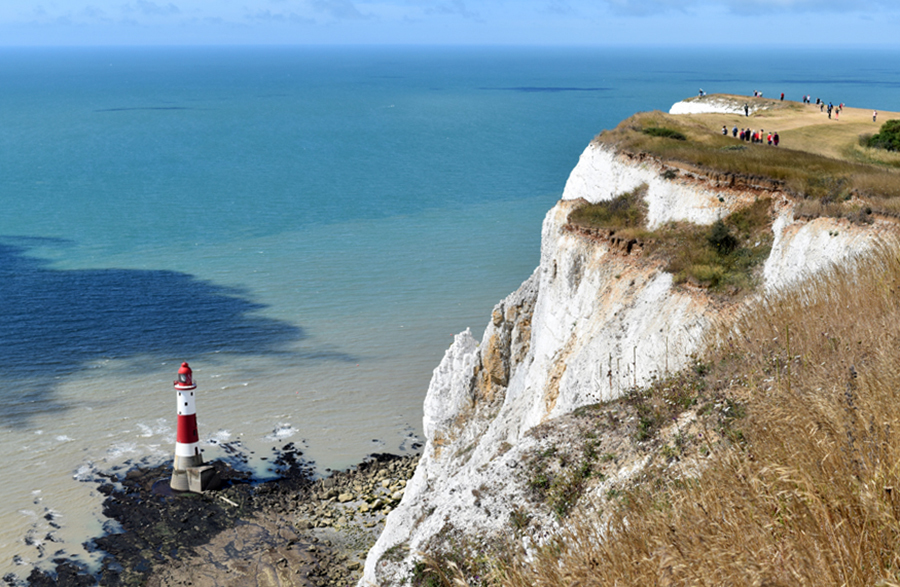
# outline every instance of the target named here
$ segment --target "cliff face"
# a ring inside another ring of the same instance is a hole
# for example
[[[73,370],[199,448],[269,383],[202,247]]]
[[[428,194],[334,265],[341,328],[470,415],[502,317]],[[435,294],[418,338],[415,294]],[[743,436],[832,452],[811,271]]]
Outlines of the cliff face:
[[[886,226],[858,226],[841,219],[821,218],[808,222],[794,220],[791,202],[769,186],[739,185],[726,178],[703,177],[683,170],[674,175],[652,158],[631,156],[593,142],[584,152],[566,184],[562,200],[548,212],[543,224],[541,264],[517,291],[496,305],[480,345],[468,330],[458,335],[434,373],[425,401],[424,431],[427,440],[421,460],[399,506],[388,518],[384,532],[368,556],[362,584],[399,584],[408,575],[413,558],[444,543],[509,534],[510,513],[527,501],[528,484],[521,473],[523,462],[540,442],[529,430],[583,406],[617,398],[632,386],[645,384],[654,376],[681,369],[717,320],[728,320],[741,306],[715,300],[702,291],[675,285],[660,263],[644,257],[639,247],[575,230],[566,223],[570,211],[584,202],[597,203],[644,185],[650,228],[675,220],[707,225],[752,202],[764,193],[775,201],[772,252],[763,269],[763,292],[792,284],[805,274],[847,259],[875,245]],[[559,529],[556,518],[546,514],[534,539],[540,540]],[[621,464],[618,479],[631,475],[642,466],[639,461]]]

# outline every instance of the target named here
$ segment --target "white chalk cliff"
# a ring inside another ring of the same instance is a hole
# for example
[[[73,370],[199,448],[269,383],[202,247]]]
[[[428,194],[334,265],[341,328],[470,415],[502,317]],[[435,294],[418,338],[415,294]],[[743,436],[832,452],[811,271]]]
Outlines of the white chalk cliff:
[[[653,375],[682,368],[715,321],[732,315],[736,307],[716,303],[703,292],[673,285],[673,278],[662,266],[643,257],[639,245],[588,235],[566,226],[569,212],[584,202],[597,203],[645,185],[648,221],[652,228],[674,219],[708,225],[764,195],[776,201],[771,254],[763,269],[763,292],[788,286],[806,274],[843,261],[876,245],[879,225],[865,227],[829,217],[808,221],[794,219],[791,202],[771,186],[740,185],[683,171],[674,176],[654,158],[633,156],[593,141],[586,149],[568,179],[561,200],[548,212],[543,223],[540,265],[521,287],[496,306],[480,344],[468,331],[458,334],[433,376],[424,402],[425,445],[422,458],[399,506],[389,515],[382,535],[369,553],[361,585],[391,585],[401,583],[416,556],[450,533],[483,537],[508,533],[510,512],[525,501],[526,488],[516,470],[537,441],[525,434],[533,427],[583,406],[616,398],[633,385],[647,383]],[[542,526],[552,532],[558,522],[550,518]]]

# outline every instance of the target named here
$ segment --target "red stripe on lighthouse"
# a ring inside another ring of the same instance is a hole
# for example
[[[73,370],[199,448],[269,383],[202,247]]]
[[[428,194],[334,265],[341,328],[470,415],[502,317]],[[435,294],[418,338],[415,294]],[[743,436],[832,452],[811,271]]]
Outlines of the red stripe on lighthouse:
[[[177,429],[176,440],[178,443],[189,444],[199,442],[198,430],[196,420],[196,414],[192,414],[188,415],[177,415]]]

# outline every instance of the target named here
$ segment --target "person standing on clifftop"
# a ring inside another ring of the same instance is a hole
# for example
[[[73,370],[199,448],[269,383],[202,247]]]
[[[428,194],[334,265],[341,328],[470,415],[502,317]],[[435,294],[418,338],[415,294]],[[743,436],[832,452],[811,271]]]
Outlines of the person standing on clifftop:
[[[749,108],[748,104],[745,103],[744,106],[745,117],[748,117],[749,115]]]
[[[873,122],[876,122],[877,116],[877,110],[875,111],[873,111]]]

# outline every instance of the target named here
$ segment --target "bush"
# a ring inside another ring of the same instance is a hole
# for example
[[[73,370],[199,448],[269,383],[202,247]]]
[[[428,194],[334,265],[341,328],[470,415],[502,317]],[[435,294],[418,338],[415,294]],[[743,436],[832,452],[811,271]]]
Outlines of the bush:
[[[879,133],[868,139],[867,146],[877,148],[884,149],[890,151],[900,151],[900,120],[888,120],[882,126]]]
[[[710,233],[707,237],[709,244],[721,255],[726,255],[732,252],[739,244],[737,239],[731,232],[730,228],[720,219],[713,224]]]
[[[673,129],[664,127],[649,127],[642,129],[642,132],[648,135],[658,137],[669,138],[682,141],[686,141],[687,137],[682,133]]]

